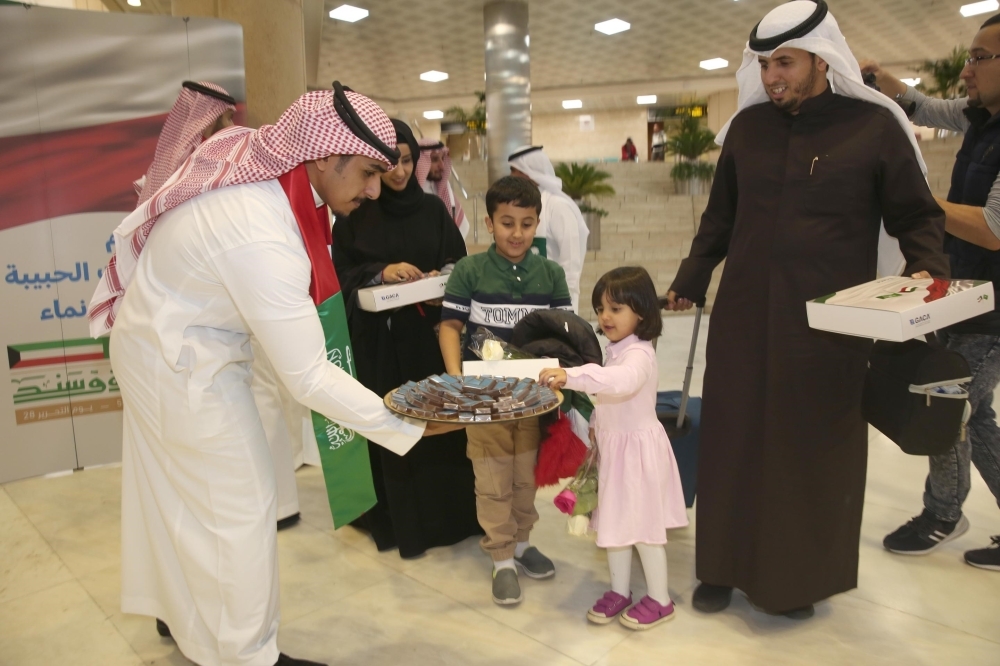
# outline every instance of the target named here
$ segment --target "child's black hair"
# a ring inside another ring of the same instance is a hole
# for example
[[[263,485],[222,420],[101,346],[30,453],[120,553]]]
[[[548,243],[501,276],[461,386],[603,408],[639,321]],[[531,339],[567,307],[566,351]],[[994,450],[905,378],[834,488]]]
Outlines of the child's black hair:
[[[647,271],[641,267],[618,267],[604,274],[595,285],[592,295],[592,304],[596,312],[602,304],[601,300],[604,293],[613,302],[626,305],[641,317],[635,332],[640,339],[650,341],[662,334],[661,310],[653,281]]]
[[[488,216],[492,219],[495,211],[500,204],[510,204],[523,208],[534,208],[539,216],[541,212],[541,195],[539,189],[531,180],[513,176],[506,176],[499,179],[489,187],[485,197]]]

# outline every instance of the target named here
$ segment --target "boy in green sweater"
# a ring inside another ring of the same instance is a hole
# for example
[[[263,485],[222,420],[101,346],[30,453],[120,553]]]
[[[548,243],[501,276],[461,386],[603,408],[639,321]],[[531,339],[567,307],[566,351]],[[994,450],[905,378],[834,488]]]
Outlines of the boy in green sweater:
[[[526,314],[539,309],[561,308],[573,310],[563,268],[531,251],[542,204],[538,188],[530,181],[509,176],[496,181],[486,194],[487,228],[495,240],[487,252],[460,259],[449,278],[444,299],[439,341],[448,374],[462,375],[462,360],[479,360],[469,349],[468,335],[463,346],[462,330],[467,324],[469,334],[483,326],[501,339],[509,341],[515,324]],[[478,519],[485,532],[481,544],[494,560],[492,597],[497,604],[514,604],[523,600],[517,574],[518,565],[529,578],[548,578],[556,573],[552,561],[529,544],[529,534],[538,517],[534,505],[535,495],[534,470],[540,438],[538,418],[468,426],[468,454],[475,471]]]

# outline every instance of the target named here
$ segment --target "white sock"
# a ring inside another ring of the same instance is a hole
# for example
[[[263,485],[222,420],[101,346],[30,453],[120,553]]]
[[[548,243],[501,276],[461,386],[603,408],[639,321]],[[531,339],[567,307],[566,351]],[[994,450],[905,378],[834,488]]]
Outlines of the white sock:
[[[515,557],[522,558],[526,549],[530,547],[530,543],[527,541],[523,542],[517,542],[515,549]]]
[[[630,596],[630,578],[632,559],[632,547],[607,548],[608,563],[611,577],[611,586],[613,591],[627,598]]]
[[[494,561],[494,569],[497,570],[504,568],[516,569],[515,562],[513,558],[498,561]]]
[[[647,595],[661,605],[668,605],[670,601],[667,582],[668,570],[665,546],[637,542],[636,547],[639,553],[647,583]]]

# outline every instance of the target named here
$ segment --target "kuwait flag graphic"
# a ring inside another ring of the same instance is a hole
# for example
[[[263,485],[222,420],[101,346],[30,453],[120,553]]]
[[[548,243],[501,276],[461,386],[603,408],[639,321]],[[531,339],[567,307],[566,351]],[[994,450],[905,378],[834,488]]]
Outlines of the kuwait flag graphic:
[[[90,338],[80,338],[67,340],[9,345],[7,346],[8,362],[11,370],[79,362],[105,360],[109,358],[108,350],[109,338],[104,338],[97,340]]]

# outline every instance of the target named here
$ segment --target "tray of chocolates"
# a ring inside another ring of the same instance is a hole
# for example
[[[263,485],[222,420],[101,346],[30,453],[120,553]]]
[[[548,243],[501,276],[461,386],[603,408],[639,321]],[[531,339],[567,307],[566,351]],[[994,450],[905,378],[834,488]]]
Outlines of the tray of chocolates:
[[[541,386],[535,380],[509,377],[477,376],[456,376],[444,374],[434,375],[418,382],[409,381],[386,395],[384,401],[389,409],[401,415],[427,421],[473,424],[500,422],[533,417],[556,409],[564,401],[560,391]]]

